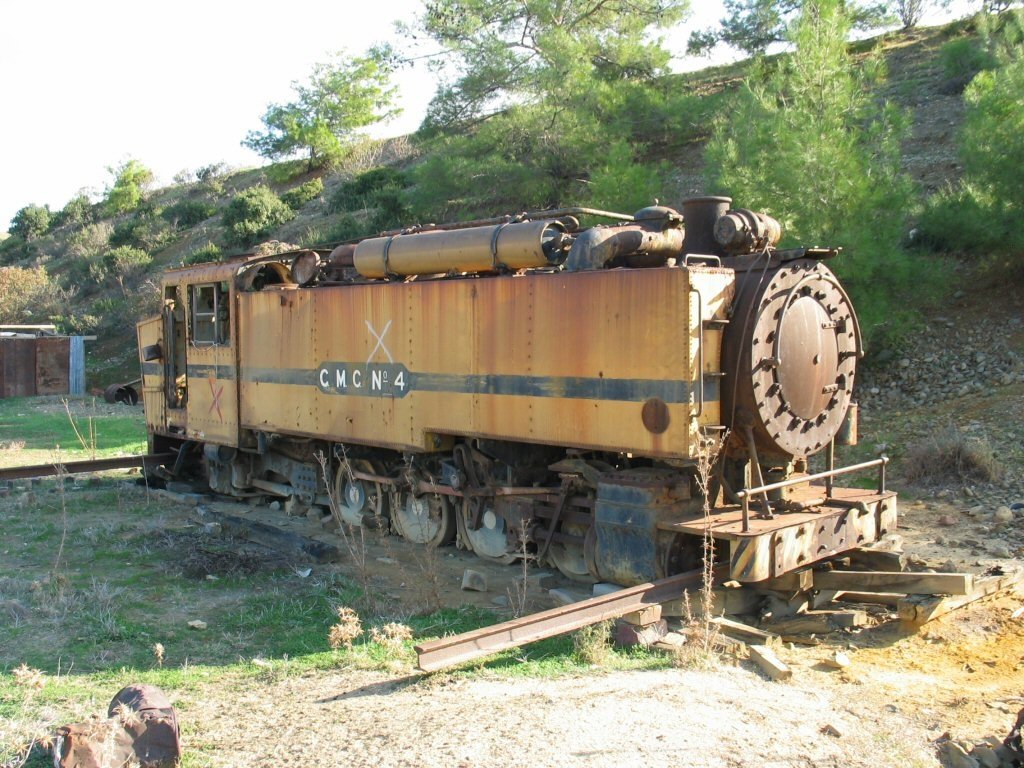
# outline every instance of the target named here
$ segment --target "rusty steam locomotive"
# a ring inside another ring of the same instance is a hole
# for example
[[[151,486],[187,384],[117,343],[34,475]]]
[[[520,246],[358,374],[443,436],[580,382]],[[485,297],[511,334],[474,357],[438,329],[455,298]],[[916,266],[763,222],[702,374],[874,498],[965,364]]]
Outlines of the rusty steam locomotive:
[[[413,542],[433,546],[455,541],[484,558],[509,562],[526,551],[575,579],[638,583],[700,567],[705,531],[713,537],[715,557],[741,582],[761,581],[874,540],[896,525],[896,496],[884,489],[884,463],[876,491],[835,487],[832,445],[850,423],[852,387],[862,343],[854,310],[844,289],[824,263],[835,249],[779,250],[780,224],[764,214],[730,209],[728,197],[684,201],[681,212],[655,205],[629,216],[582,209],[564,209],[471,223],[413,228],[338,246],[171,270],[162,279],[163,312],[137,325],[150,450],[178,456],[161,470],[165,476],[202,476],[216,492],[238,497],[273,496],[326,512],[331,493],[345,524],[381,524]],[[819,452],[828,456],[828,471],[808,475],[808,457]],[[581,228],[584,214],[616,219],[612,224]]]

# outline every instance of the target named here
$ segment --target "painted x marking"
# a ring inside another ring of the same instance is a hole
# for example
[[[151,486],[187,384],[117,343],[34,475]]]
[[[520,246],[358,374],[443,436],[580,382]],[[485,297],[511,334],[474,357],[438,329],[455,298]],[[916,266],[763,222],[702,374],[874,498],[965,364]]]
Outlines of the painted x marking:
[[[380,334],[377,333],[369,320],[365,321],[367,327],[376,340],[376,344],[367,359],[367,364],[369,364],[376,353],[378,349],[383,351],[390,363],[394,363],[394,360],[386,345],[384,344],[383,339],[391,327],[392,321],[389,320]]]
[[[211,376],[208,379],[212,401],[208,411],[209,416],[215,409],[220,422],[223,423],[224,419],[222,414],[220,401],[223,394],[224,385],[217,386],[215,378]]]

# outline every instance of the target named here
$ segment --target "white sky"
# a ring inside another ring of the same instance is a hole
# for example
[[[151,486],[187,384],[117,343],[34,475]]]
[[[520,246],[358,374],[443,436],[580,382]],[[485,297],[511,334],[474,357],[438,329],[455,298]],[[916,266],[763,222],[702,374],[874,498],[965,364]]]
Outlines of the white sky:
[[[260,118],[269,103],[291,99],[290,82],[306,79],[313,64],[344,48],[356,55],[377,41],[396,40],[391,25],[397,19],[411,21],[421,7],[420,0],[386,0],[378,3],[314,0],[228,2],[187,0],[165,3],[127,0],[0,0],[0,233],[20,207],[32,203],[58,210],[83,187],[96,200],[111,177],[107,169],[132,156],[153,170],[161,183],[169,183],[176,172],[223,161],[233,166],[259,166],[264,160],[239,144],[249,130],[261,128]],[[401,135],[417,128],[436,83],[425,68],[399,73],[401,115],[375,134]],[[722,15],[721,0],[692,0],[693,18],[671,38],[670,48],[682,55],[689,29],[711,26]]]

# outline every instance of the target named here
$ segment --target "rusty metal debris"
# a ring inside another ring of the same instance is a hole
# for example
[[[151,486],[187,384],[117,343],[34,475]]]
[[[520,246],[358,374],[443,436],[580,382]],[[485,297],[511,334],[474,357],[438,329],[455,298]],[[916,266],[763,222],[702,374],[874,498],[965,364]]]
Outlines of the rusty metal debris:
[[[140,684],[125,687],[115,695],[108,708],[106,720],[95,720],[63,726],[57,730],[53,748],[55,768],[121,768],[127,765],[136,765],[142,768],[173,768],[178,765],[181,757],[180,734],[176,713],[166,695],[155,686]]]

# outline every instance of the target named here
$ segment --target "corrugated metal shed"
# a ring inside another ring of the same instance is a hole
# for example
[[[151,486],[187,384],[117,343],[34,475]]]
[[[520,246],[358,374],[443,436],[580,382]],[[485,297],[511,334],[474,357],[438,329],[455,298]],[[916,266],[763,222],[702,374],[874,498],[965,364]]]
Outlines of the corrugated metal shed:
[[[53,326],[0,326],[0,398],[62,394],[85,394],[84,343],[86,336],[56,336]]]

